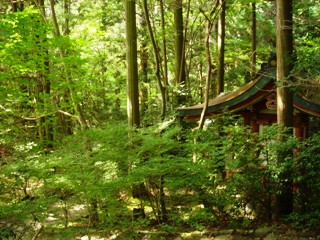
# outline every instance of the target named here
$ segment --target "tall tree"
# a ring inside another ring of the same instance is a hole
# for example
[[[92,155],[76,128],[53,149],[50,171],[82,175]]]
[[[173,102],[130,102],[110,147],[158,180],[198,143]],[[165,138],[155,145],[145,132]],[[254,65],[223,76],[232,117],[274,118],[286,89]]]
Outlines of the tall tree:
[[[144,0],[143,3],[144,12],[148,29],[149,34],[153,48],[154,52],[155,60],[155,74],[157,78],[158,84],[160,90],[162,102],[161,118],[163,119],[165,117],[166,109],[166,77],[163,75],[166,73],[163,73],[161,78],[161,63],[160,52],[158,51],[159,47],[157,45],[154,35],[150,20],[149,13],[148,5],[146,0]],[[165,48],[165,43],[163,45]],[[166,56],[163,57],[166,58]],[[166,65],[166,60],[165,63]]]
[[[135,0],[125,0],[126,24],[126,41],[127,45],[126,48],[127,70],[127,105],[128,125],[131,127],[140,127],[139,99],[138,78],[137,50],[137,41],[136,18],[136,5]]]
[[[150,88],[149,84],[150,82],[148,74],[148,58],[149,60],[147,44],[148,44],[148,39],[144,36],[147,36],[147,25],[146,16],[142,14],[140,21],[141,31],[140,35],[142,36],[139,53],[141,54],[139,55],[140,61],[140,79],[141,83],[140,94],[141,107],[140,111],[142,116],[146,113],[149,107],[149,92]]]
[[[251,43],[251,78],[255,78],[254,77],[256,73],[256,41],[257,43],[256,36],[256,4],[254,1],[251,5],[252,9],[252,21],[251,32],[252,36]]]
[[[221,7],[219,19],[218,24],[218,37],[217,41],[218,53],[218,59],[217,78],[217,95],[218,95],[223,92],[224,92],[224,75],[225,69],[224,62],[225,54],[224,56],[225,46],[225,16],[226,4],[226,0],[219,0],[220,5]]]
[[[293,127],[293,96],[288,86],[283,83],[287,80],[290,80],[289,77],[290,72],[293,68],[293,39],[292,24],[293,26],[292,17],[292,0],[277,0],[276,3],[277,13],[276,17],[277,33],[276,39],[277,47],[277,78],[278,82],[277,95],[277,108],[278,124],[284,127]]]
[[[289,88],[284,85],[284,80],[288,80],[289,74],[293,67],[292,65],[293,61],[292,57],[293,51],[293,39],[292,24],[293,26],[292,17],[292,0],[277,0],[276,3],[276,23],[277,27],[276,31],[277,61],[277,78],[280,84],[277,90],[277,104],[278,124],[279,124],[285,127],[292,127],[293,123],[293,106],[292,93]]]
[[[167,46],[166,33],[166,29],[165,12],[163,0],[160,0],[160,4],[161,20],[162,41],[163,57],[163,75],[164,85],[163,83],[164,88],[167,88],[168,82],[168,70],[167,51]],[[166,102],[168,100],[166,99],[165,99]],[[167,96],[165,97],[167,98]]]
[[[293,32],[292,27],[293,23],[292,18],[292,0],[276,0],[276,30],[277,64],[277,78],[278,82],[277,93],[277,121],[280,129],[293,127],[293,95],[287,84],[283,83],[289,80],[289,74],[293,67]],[[292,212],[292,196],[290,182],[290,170],[281,177],[286,179],[283,189],[283,194],[277,199],[276,220],[282,214],[286,214]],[[293,154],[289,151],[284,154],[279,154],[278,158],[280,163],[284,162],[287,154]],[[280,140],[285,142],[285,135],[281,134]],[[288,131],[287,134],[292,133],[292,131]]]
[[[75,83],[73,79],[72,72],[73,72],[70,67],[71,63],[68,63],[68,59],[70,52],[69,46],[66,41],[66,43],[59,47],[59,53],[60,57],[64,62],[64,68],[63,70],[66,74],[63,76],[69,84],[68,88],[65,92],[64,97],[64,101],[72,104],[69,104],[74,106],[70,109],[77,114],[76,118],[77,118],[81,128],[88,128],[88,125],[84,116],[83,109],[81,103],[76,99],[76,95],[74,88]],[[56,4],[54,0],[50,0],[50,4],[51,16],[54,27],[54,33],[55,37],[59,38],[62,36],[58,21],[56,14],[55,4]],[[69,120],[72,114],[63,111],[59,111],[59,115],[60,121],[64,123],[62,128],[67,134],[72,132],[71,125],[70,127],[71,122]],[[70,33],[69,24],[70,6],[68,5],[69,1],[65,1],[64,4],[65,23],[64,26],[63,33],[69,35]]]
[[[184,42],[184,34],[183,17],[183,13],[182,0],[174,0],[174,17],[175,39],[175,85],[178,87],[184,86],[186,77],[185,72],[185,63]],[[178,96],[178,102],[182,102],[183,100],[182,95]]]
[[[42,97],[38,100],[39,104],[39,108],[41,108],[42,112],[48,112],[51,110],[46,108],[46,105],[51,105],[47,103],[51,101],[50,92],[51,94],[51,83],[49,78],[48,80],[49,71],[50,73],[49,63],[48,50],[42,47],[39,47],[39,52],[42,52],[45,56],[42,64],[38,67],[39,69],[43,68],[44,70],[42,74],[39,74],[39,77],[37,87],[37,94]],[[40,142],[44,144],[44,146],[51,147],[54,139],[53,132],[53,125],[52,117],[45,116],[41,116],[38,121],[39,129],[39,134]],[[39,0],[34,2],[34,3],[39,9],[40,14],[45,18],[45,9],[44,0]],[[41,40],[38,39],[37,42],[41,43]],[[42,42],[46,41],[45,36]],[[46,34],[44,31],[43,35],[46,36]]]
[[[215,5],[212,9],[209,16],[205,15],[207,24],[206,25],[205,47],[207,66],[206,84],[205,87],[205,94],[204,99],[205,97],[204,105],[199,123],[199,129],[202,130],[204,126],[205,121],[205,117],[207,110],[209,102],[210,78],[211,80],[212,72],[212,67],[213,69],[210,47],[210,41],[213,25],[214,27],[214,22],[215,18],[212,19],[213,14],[215,14],[218,7],[218,2],[217,0]]]

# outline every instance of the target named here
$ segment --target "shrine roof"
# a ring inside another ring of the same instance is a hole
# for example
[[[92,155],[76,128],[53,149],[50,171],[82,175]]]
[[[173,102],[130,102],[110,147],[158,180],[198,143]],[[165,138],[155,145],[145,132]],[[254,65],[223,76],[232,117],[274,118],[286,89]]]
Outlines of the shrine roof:
[[[223,93],[209,101],[206,116],[208,117],[214,115],[222,114],[228,112],[237,112],[243,109],[245,109],[258,102],[265,98],[269,94],[275,91],[276,71],[275,67],[265,69],[262,73],[257,74],[256,78],[251,81],[233,92]],[[298,94],[294,94],[293,100],[294,102],[294,108],[308,114],[313,116],[320,117],[320,104],[311,101]],[[204,106],[203,102],[202,104],[197,105],[177,108],[178,116],[185,117],[191,119],[196,119],[200,118],[201,113]]]

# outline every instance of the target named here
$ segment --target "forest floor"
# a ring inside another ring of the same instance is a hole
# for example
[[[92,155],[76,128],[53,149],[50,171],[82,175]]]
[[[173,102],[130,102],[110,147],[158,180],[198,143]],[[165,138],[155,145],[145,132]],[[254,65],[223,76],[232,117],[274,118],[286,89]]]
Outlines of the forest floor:
[[[46,221],[33,226],[33,231],[28,234],[23,234],[18,238],[3,238],[0,235],[0,239],[43,240],[111,240],[115,239],[124,240],[252,240],[250,239],[259,240],[320,240],[320,226],[318,231],[298,231],[289,226],[283,224],[265,225],[251,225],[246,228],[218,226],[213,226],[209,227],[201,226],[197,229],[204,229],[202,230],[197,230],[188,225],[184,225],[179,227],[176,226],[151,224],[144,221],[134,221],[129,227],[125,228],[118,226],[121,231],[114,230],[113,233],[109,233],[113,227],[102,225],[94,227],[88,227],[88,218],[80,218],[87,213],[85,209],[79,207],[74,211],[78,214],[73,214],[73,221],[69,222],[68,227],[65,227],[65,222],[53,216],[49,216]]]
[[[249,240],[253,239],[258,240],[303,240],[320,239],[320,233],[310,232],[301,232],[283,228],[281,229],[274,226],[261,226],[255,229],[214,229],[202,231],[189,231],[177,233],[177,232],[171,233],[173,232],[164,231],[160,229],[154,229],[132,232],[129,234],[119,234],[110,235],[103,233],[103,231],[87,233],[88,234],[75,233],[75,229],[67,229],[49,233],[45,231],[36,239],[47,240],[57,240],[64,239],[69,240],[73,239],[78,240],[110,240],[115,239],[124,240],[128,240],[132,239],[137,240]]]

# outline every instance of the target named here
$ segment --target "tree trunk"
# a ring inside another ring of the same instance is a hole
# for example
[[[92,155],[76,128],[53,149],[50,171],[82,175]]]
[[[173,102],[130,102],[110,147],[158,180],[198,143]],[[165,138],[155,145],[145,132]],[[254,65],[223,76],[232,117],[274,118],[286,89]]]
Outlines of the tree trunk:
[[[293,98],[292,93],[289,88],[283,83],[288,80],[289,74],[292,69],[293,40],[292,29],[292,0],[276,0],[277,16],[277,40],[277,79],[279,84],[277,90],[277,108],[278,124],[285,127],[293,127]]]
[[[141,28],[140,33],[143,36],[141,42],[140,47],[140,71],[141,87],[140,92],[141,92],[140,96],[141,106],[141,114],[142,116],[146,114],[147,114],[147,110],[149,109],[149,95],[150,83],[148,75],[148,61],[149,57],[148,55],[147,44],[148,42],[145,36],[148,36],[146,16],[142,15],[140,20],[140,24]]]
[[[54,31],[55,31],[54,33],[56,37],[60,36],[60,30],[57,19],[56,14],[56,13],[54,5],[55,4],[54,0],[50,0],[50,5],[51,13],[52,21],[54,25]]]
[[[202,130],[204,126],[205,118],[209,102],[210,94],[210,82],[212,71],[213,66],[212,65],[212,61],[210,47],[210,39],[212,31],[212,29],[214,25],[214,21],[217,16],[217,14],[215,15],[213,19],[211,19],[214,14],[218,12],[219,14],[219,11],[217,11],[219,4],[217,0],[216,3],[214,7],[211,11],[209,17],[204,14],[206,18],[206,27],[205,48],[206,56],[207,68],[207,72],[205,90],[205,94],[204,98],[205,98],[204,104],[199,123],[199,130]]]
[[[73,111],[77,113],[78,115],[78,121],[80,125],[81,128],[84,129],[88,128],[88,125],[84,116],[84,114],[82,108],[82,104],[76,101],[74,97],[76,95],[72,87],[74,84],[72,80],[71,72],[68,68],[68,66],[64,66],[66,71],[66,78],[65,80],[69,82],[69,87],[68,91],[65,92],[65,96],[64,97],[67,102],[71,100],[73,104]],[[55,2],[54,0],[50,0],[50,5],[52,21],[54,26],[54,34],[56,37],[60,37],[61,33],[60,29],[56,15],[55,6]],[[70,2],[67,0],[65,1],[64,2],[64,10],[66,15],[70,15],[70,6]],[[66,50],[61,47],[60,46],[59,51],[61,59],[65,59],[68,54],[70,54]],[[66,16],[65,21],[65,26],[64,33],[68,34],[70,33],[68,16]],[[64,119],[60,119],[60,122],[64,122],[66,124],[70,124],[73,123],[69,120],[65,121],[66,120],[66,116],[64,116]],[[72,129],[71,125],[66,128],[64,126],[60,129]]]
[[[168,67],[167,54],[167,50],[166,35],[165,20],[164,7],[163,0],[160,0],[160,4],[161,20],[162,38],[163,57],[163,70],[164,68],[163,77],[163,86],[166,90],[168,83]],[[167,93],[166,95],[166,102],[167,100]]]
[[[218,59],[217,78],[217,95],[218,95],[223,92],[224,92],[224,61],[225,41],[225,18],[226,0],[219,0],[221,8],[220,13],[218,24],[218,37],[217,41],[218,53]]]
[[[12,3],[12,12],[14,12],[23,11],[24,9],[24,2],[22,1],[11,1]]]
[[[140,127],[139,101],[138,76],[137,53],[137,44],[136,21],[136,13],[135,4],[136,4],[134,0],[126,0],[125,4],[126,18],[126,41],[127,45],[126,48],[127,70],[127,107],[128,123],[129,127]]]
[[[185,83],[185,54],[183,50],[184,50],[184,35],[183,30],[184,32],[183,23],[183,15],[182,0],[174,0],[174,17],[175,39],[175,84],[182,92],[183,95],[185,91],[183,91]],[[178,97],[177,96],[178,103],[182,103],[185,98],[180,93]]]
[[[202,130],[204,126],[205,118],[206,113],[207,111],[209,100],[209,95],[210,83],[212,68],[212,62],[210,50],[210,38],[212,30],[213,25],[213,21],[211,19],[207,19],[206,31],[205,46],[206,57],[207,65],[207,72],[205,90],[205,94],[204,99],[205,97],[204,105],[199,123],[199,130]],[[216,8],[213,9],[210,15],[211,17],[215,10],[216,12]]]
[[[289,80],[289,74],[292,69],[293,40],[292,25],[292,0],[276,0],[276,23],[277,27],[276,32],[277,54],[277,78],[278,82],[277,93],[277,121],[280,128],[280,141],[286,141],[285,133],[283,134],[283,129],[288,128],[293,128],[293,95],[285,82]],[[292,213],[292,206],[293,202],[292,195],[291,169],[287,169],[281,176],[283,180],[282,189],[282,194],[276,198],[276,206],[274,220],[278,220],[281,215]],[[283,163],[288,156],[293,155],[292,151],[288,150],[279,154],[278,158],[279,164]],[[292,129],[288,130],[286,129],[286,134],[292,134]]]
[[[48,55],[48,50],[39,44],[38,47],[38,51],[43,54],[43,59],[37,61],[38,66],[37,67],[38,75],[35,79],[36,85],[36,90],[35,88],[37,98],[36,99],[38,111],[42,113],[49,112],[46,106],[50,105],[51,98],[50,96],[51,88],[51,84],[48,76],[50,72]],[[52,117],[44,115],[40,117],[37,121],[38,133],[39,141],[40,145],[46,148],[51,148],[54,137],[53,134],[53,122]],[[39,12],[42,16],[45,21],[45,11],[44,0],[33,1],[32,5],[38,8]],[[46,42],[46,39],[41,39],[40,34],[35,36],[37,40],[36,41],[37,43]],[[37,23],[40,25],[40,19]],[[45,32],[42,34],[46,34]]]
[[[164,176],[160,176],[160,180],[159,193],[159,200],[161,212],[161,222],[167,222],[168,218],[167,213],[168,215],[167,211],[165,199],[164,182]]]
[[[64,15],[65,19],[64,23],[64,27],[63,31],[64,35],[69,35],[71,31],[70,30],[69,24],[70,20],[70,0],[64,0],[63,6],[64,10]]]
[[[166,88],[163,87],[163,81],[166,81],[161,79],[160,66],[160,54],[156,43],[151,25],[149,16],[148,9],[147,1],[145,0],[143,2],[143,4],[146,21],[148,28],[149,34],[152,44],[154,52],[156,65],[155,73],[157,78],[158,84],[160,90],[162,101],[162,107],[161,114],[161,118],[164,119],[166,112]]]
[[[257,43],[256,36],[256,4],[254,1],[252,4],[252,34],[251,45],[252,49],[251,54],[251,78],[252,80],[255,76],[256,72],[256,41]]]

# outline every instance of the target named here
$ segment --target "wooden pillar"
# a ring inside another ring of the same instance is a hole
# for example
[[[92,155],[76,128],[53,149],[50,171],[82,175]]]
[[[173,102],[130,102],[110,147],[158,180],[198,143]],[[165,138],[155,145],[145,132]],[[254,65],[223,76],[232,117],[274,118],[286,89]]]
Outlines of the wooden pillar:
[[[295,137],[300,140],[303,140],[304,138],[304,129],[305,129],[304,127],[300,125],[300,126],[295,127]]]
[[[295,120],[294,123],[295,134],[294,135],[297,139],[302,140],[303,140],[308,137],[309,125],[309,117],[306,115],[298,115]]]
[[[243,123],[244,125],[246,127],[250,126],[251,118],[251,113],[249,112],[245,112],[242,114],[244,121]]]
[[[306,115],[304,119],[304,127],[305,125],[304,132],[304,138],[310,137],[309,136],[309,116]]]
[[[253,120],[251,124],[252,132],[253,133],[259,133],[259,125],[255,119],[254,122]]]

